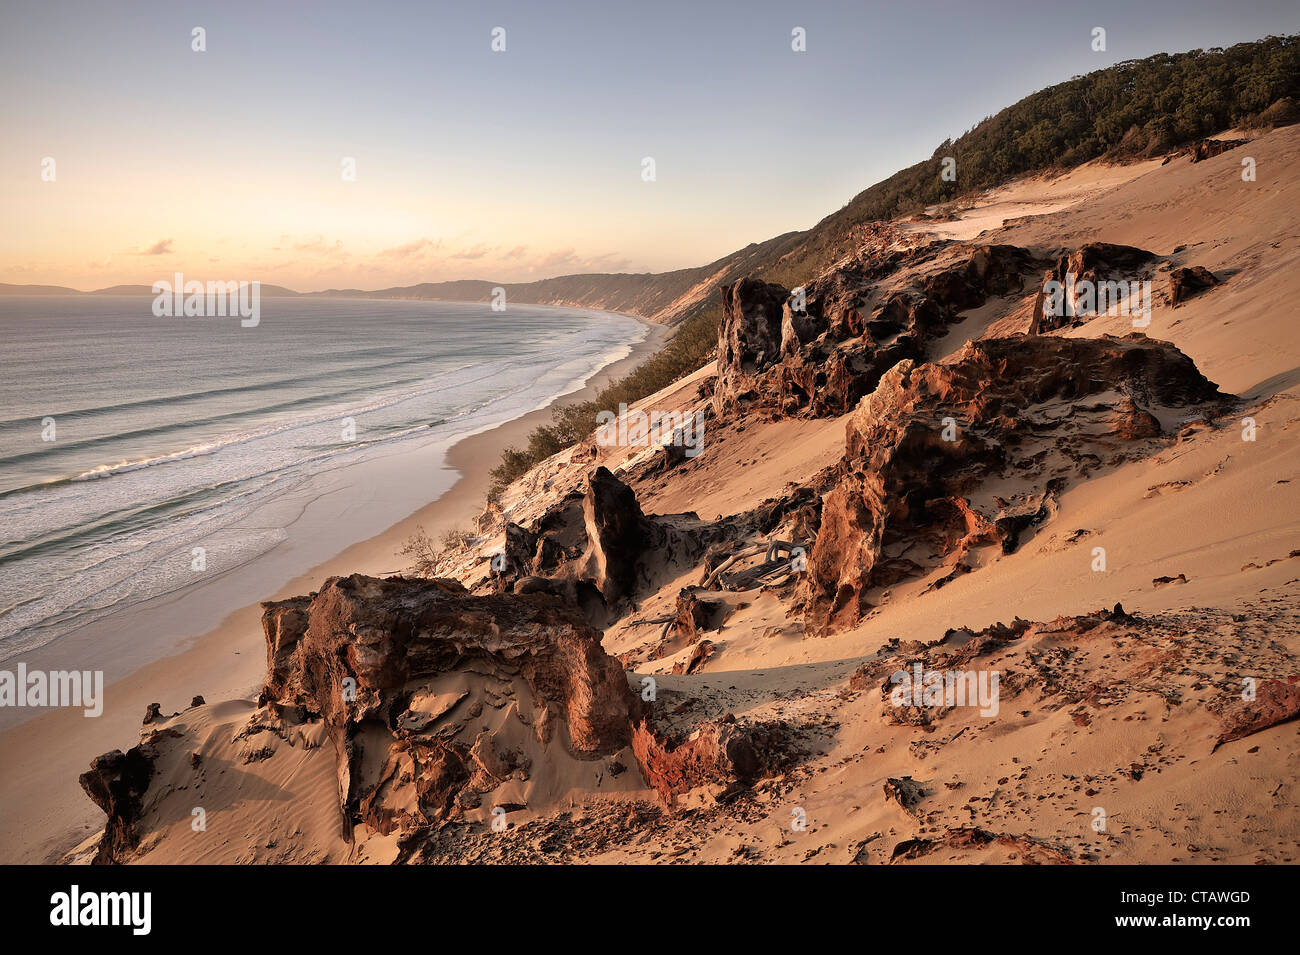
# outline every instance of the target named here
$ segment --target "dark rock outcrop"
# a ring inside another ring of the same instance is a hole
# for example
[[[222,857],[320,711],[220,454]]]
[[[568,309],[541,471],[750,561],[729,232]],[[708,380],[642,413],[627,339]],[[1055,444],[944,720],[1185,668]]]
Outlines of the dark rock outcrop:
[[[140,841],[135,827],[141,816],[143,799],[153,775],[156,752],[152,739],[125,752],[115,750],[95,758],[89,770],[81,774],[78,781],[86,794],[108,817],[92,864],[114,864],[135,849]]]
[[[476,804],[478,794],[492,789],[526,762],[523,749],[560,746],[578,760],[614,754],[630,741],[632,721],[639,705],[619,664],[601,648],[600,634],[578,619],[570,607],[548,595],[472,597],[452,582],[393,578],[383,580],[356,575],[330,579],[314,596],[264,604],[264,623],[272,665],[260,702],[323,723],[335,749],[341,813],[346,833],[359,821],[380,832],[420,830]],[[497,732],[486,734],[476,716],[488,707],[512,713]]]
[[[1009,245],[950,246],[940,241],[921,248],[891,250],[830,273],[810,284],[800,297],[770,283],[747,279],[722,289],[724,316],[719,328],[718,375],[713,394],[713,411],[720,420],[754,410],[772,416],[806,415],[816,417],[844,414],[875,387],[883,373],[903,359],[923,360],[928,344],[946,331],[961,311],[982,305],[989,297],[1019,292],[1025,275],[1036,266],[1029,251]],[[886,286],[880,281],[895,276]]]
[[[1058,256],[1055,265],[1043,275],[1042,285],[1055,281],[1064,289],[1077,288],[1086,282],[1094,286],[1110,282],[1133,282],[1143,277],[1146,267],[1157,257],[1152,252],[1134,247],[1109,243],[1089,243],[1072,252]],[[1066,294],[1061,297],[1061,309],[1052,309],[1053,300],[1041,287],[1035,302],[1033,316],[1029,330],[1030,334],[1041,334],[1085,320],[1095,313],[1095,308],[1090,312],[1078,299]]]
[[[714,410],[731,412],[743,410],[757,397],[758,376],[780,359],[783,329],[789,292],[779,285],[748,278],[721,288],[724,318],[719,327],[717,358],[720,384],[725,380],[727,387],[714,389]]]
[[[655,535],[640,506],[632,489],[617,479],[605,467],[598,467],[589,478],[587,492],[582,502],[587,541],[582,575],[593,580],[608,605],[635,591],[637,581],[637,565],[644,552],[651,546]]]
[[[1191,149],[1191,162],[1196,163],[1216,156],[1245,144],[1250,141],[1243,139],[1207,139],[1197,142]]]
[[[588,623],[601,628],[629,611],[640,594],[650,591],[685,567],[692,566],[711,543],[737,533],[734,528],[720,522],[704,522],[695,514],[646,515],[625,475],[616,476],[602,465],[591,470],[579,486],[546,511],[530,527],[506,523],[504,549],[491,557],[499,566],[494,568],[485,589],[493,593],[553,594],[578,607]]]
[[[1174,269],[1170,272],[1169,283],[1170,306],[1174,307],[1203,290],[1219,285],[1219,281],[1213,273],[1201,266]]]
[[[1054,498],[1072,478],[1133,453],[1127,446],[1161,433],[1153,409],[1201,406],[1212,409],[1227,400],[1176,347],[1133,334],[1125,338],[1079,339],[1025,336],[970,342],[950,364],[900,363],[884,377],[876,391],[861,402],[846,423],[846,453],[837,468],[835,485],[826,496],[801,593],[811,629],[855,624],[869,608],[868,590],[932,570],[931,554],[945,561],[952,575],[969,569],[963,559],[972,548],[996,543],[1010,552],[1033,525],[1054,513]],[[999,497],[982,492],[984,483],[995,476],[1004,480]],[[1007,482],[1019,491],[1008,497]]]

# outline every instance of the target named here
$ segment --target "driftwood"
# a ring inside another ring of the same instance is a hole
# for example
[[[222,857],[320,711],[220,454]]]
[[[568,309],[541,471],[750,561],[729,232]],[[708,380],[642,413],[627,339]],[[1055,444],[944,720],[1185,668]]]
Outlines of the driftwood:
[[[723,572],[740,560],[764,552],[766,546],[761,544],[744,549],[735,554],[722,563],[704,578],[700,585],[703,589],[710,589]]]
[[[761,553],[765,554],[764,563],[754,568],[738,572],[727,579],[725,590],[743,582],[756,583],[760,582],[771,583],[792,573],[792,557],[779,557],[782,552],[789,555],[796,549],[807,549],[812,542],[798,543],[775,539],[765,544],[753,545],[733,555],[705,576],[700,586],[705,589],[711,589],[714,584],[722,581],[725,572],[741,560]]]

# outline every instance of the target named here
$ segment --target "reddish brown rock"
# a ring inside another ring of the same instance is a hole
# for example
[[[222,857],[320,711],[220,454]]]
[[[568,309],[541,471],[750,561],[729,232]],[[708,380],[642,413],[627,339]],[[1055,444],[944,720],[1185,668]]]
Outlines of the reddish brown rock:
[[[759,373],[776,363],[780,356],[784,307],[790,294],[783,287],[753,279],[745,279],[721,288],[725,319],[720,323],[717,354],[719,386],[715,392],[715,409],[722,411],[737,411],[746,408],[753,397],[754,379]]]
[[[1054,514],[1054,498],[1073,476],[1144,449],[1142,440],[1160,432],[1153,408],[1218,407],[1226,398],[1172,345],[1138,337],[1087,339],[1025,336],[970,342],[951,363],[918,365],[906,360],[890,371],[847,419],[845,453],[822,508],[820,525],[800,592],[811,629],[855,624],[869,607],[868,590],[929,571],[928,554],[936,555],[952,575],[968,568],[963,560],[970,549],[998,542],[1004,551],[1014,549],[1026,532]],[[1014,502],[980,495],[983,484],[995,477],[1019,489]]]
[[[154,773],[154,764],[157,757],[156,743],[160,735],[170,735],[165,731],[126,751],[115,750],[95,758],[89,770],[81,774],[78,781],[86,794],[108,817],[93,860],[97,865],[113,864],[126,858],[137,847],[139,839],[135,826],[142,816],[143,801]]]
[[[1223,730],[1215,745],[1215,749],[1228,742],[1240,739],[1300,716],[1300,676],[1293,675],[1284,680],[1265,680],[1259,683],[1256,689],[1256,698],[1251,701],[1239,701],[1224,709],[1219,715]]]
[[[724,418],[755,410],[774,416],[805,415],[817,417],[843,414],[874,389],[883,374],[902,359],[924,359],[926,344],[943,334],[961,311],[981,305],[991,296],[1016,293],[1035,260],[1026,250],[1006,245],[953,245],[941,242],[912,249],[886,248],[811,282],[800,299],[781,287],[751,279],[723,288],[723,317],[719,330],[718,375],[713,394],[714,415]]]
[[[1101,283],[1127,283],[1141,280],[1149,271],[1148,267],[1155,258],[1155,254],[1139,248],[1109,243],[1089,243],[1072,252],[1059,256],[1054,266],[1043,275],[1043,287],[1049,282],[1058,282],[1064,291],[1071,287],[1078,289],[1086,282],[1095,287]],[[1029,334],[1041,334],[1086,320],[1096,313],[1087,311],[1078,301],[1067,294],[1062,297],[1060,314],[1053,313],[1050,307],[1051,299],[1041,287],[1035,301],[1033,316],[1029,330]]]
[[[303,607],[303,598],[264,604],[264,623],[273,664],[260,702],[323,721],[336,753],[340,804],[345,830],[361,820],[381,832],[419,829],[476,804],[477,794],[492,789],[516,765],[523,736],[533,736],[543,747],[563,744],[573,758],[592,759],[616,752],[631,740],[632,718],[639,705],[619,664],[601,648],[600,634],[575,617],[574,609],[550,596],[471,596],[453,582],[356,576],[330,579]],[[487,706],[518,709],[513,736],[483,740],[473,714]]]
[[[1201,266],[1171,269],[1169,280],[1169,290],[1171,306],[1175,307],[1199,292],[1218,285],[1219,281],[1213,273]]]
[[[794,758],[791,735],[785,724],[778,722],[739,723],[730,715],[720,720],[699,724],[685,734],[669,734],[645,720],[635,730],[632,746],[647,783],[666,798],[706,785],[747,786],[760,779],[781,772]]]
[[[708,592],[693,588],[683,588],[678,595],[676,609],[675,629],[679,637],[694,641],[702,632],[716,630],[721,625],[732,610],[731,606],[722,600],[708,598],[704,596]]]
[[[688,675],[697,672],[715,653],[717,648],[713,642],[707,639],[700,641],[694,645],[686,659],[675,664],[672,672],[679,675],[684,674]]]

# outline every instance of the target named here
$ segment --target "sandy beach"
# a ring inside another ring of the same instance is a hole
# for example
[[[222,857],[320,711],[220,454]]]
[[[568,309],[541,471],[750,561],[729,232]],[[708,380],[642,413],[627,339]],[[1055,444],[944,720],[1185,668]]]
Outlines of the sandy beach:
[[[437,499],[399,519],[379,535],[344,546],[323,562],[256,597],[250,593],[248,576],[218,575],[198,586],[115,613],[97,624],[22,657],[30,668],[66,669],[74,659],[78,668],[105,671],[103,715],[88,720],[79,709],[58,709],[19,722],[32,711],[7,710],[8,723],[0,735],[0,765],[6,769],[0,788],[0,863],[52,862],[102,824],[102,813],[85,797],[75,779],[96,755],[117,748],[134,734],[149,703],[160,702],[164,714],[183,710],[197,694],[210,701],[255,696],[265,674],[265,644],[260,622],[259,602],[314,591],[331,575],[358,573],[386,575],[403,569],[402,545],[421,527],[435,540],[448,528],[468,525],[482,507],[491,473],[505,448],[523,443],[531,429],[548,422],[553,404],[589,399],[610,381],[627,373],[661,346],[669,330],[647,322],[647,335],[627,356],[600,369],[579,389],[538,410],[462,440],[450,448],[439,472],[423,480],[425,498],[438,493]],[[341,475],[339,482],[365,491],[347,506],[395,506],[383,489],[401,487],[405,496],[428,456],[391,455],[386,461],[368,462]],[[292,538],[283,550],[280,566],[294,559]],[[315,527],[312,540],[328,539],[331,529]],[[296,521],[313,520],[309,505]]]

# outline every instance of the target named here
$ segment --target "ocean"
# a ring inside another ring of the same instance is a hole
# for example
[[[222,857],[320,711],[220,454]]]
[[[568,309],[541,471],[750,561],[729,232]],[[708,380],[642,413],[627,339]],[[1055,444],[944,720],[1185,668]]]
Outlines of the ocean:
[[[459,439],[527,413],[570,391],[646,336],[642,323],[613,313],[511,304],[504,313],[473,303],[263,297],[259,325],[242,328],[238,318],[156,318],[149,297],[94,296],[0,297],[0,661],[41,646],[122,606],[174,593],[209,575],[243,565],[287,540],[305,492],[324,494],[348,468],[370,458],[424,448],[440,456]],[[411,474],[397,501],[385,490],[349,504],[358,540],[378,533],[446,490],[432,474]]]

